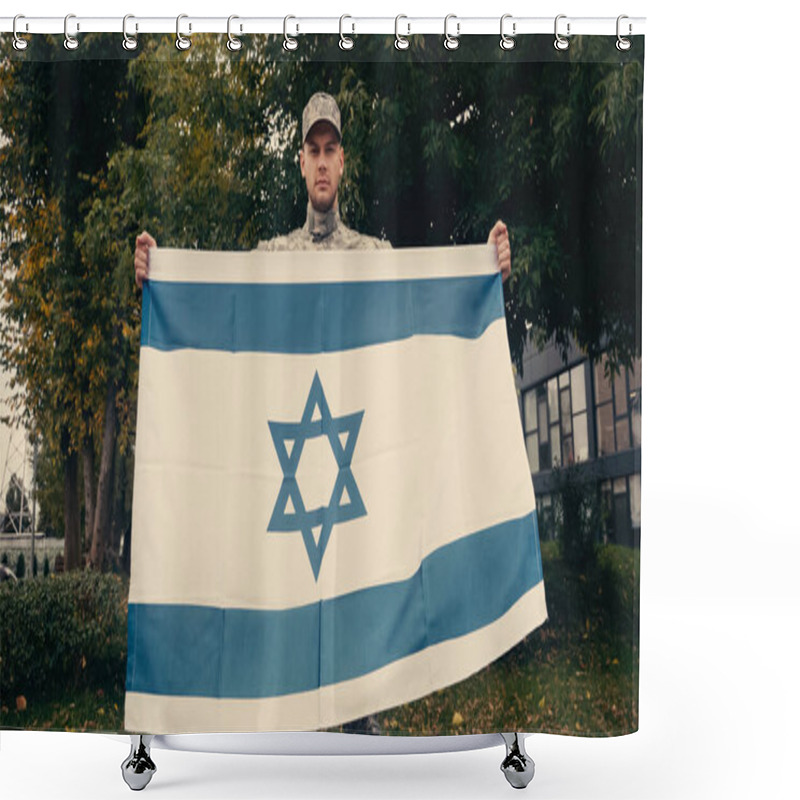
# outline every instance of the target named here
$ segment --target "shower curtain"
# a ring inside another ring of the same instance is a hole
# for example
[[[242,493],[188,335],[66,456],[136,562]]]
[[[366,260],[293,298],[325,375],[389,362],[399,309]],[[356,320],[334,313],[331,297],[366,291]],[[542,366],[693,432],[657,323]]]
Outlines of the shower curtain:
[[[428,35],[398,51],[394,37],[363,36],[347,51],[331,36],[303,36],[296,52],[283,50],[280,36],[248,36],[241,50],[226,50],[224,37],[201,33],[182,51],[169,36],[143,35],[136,50],[124,50],[115,34],[86,34],[73,52],[57,37],[37,35],[24,52],[0,38],[0,185],[2,278],[0,452],[0,727],[150,733],[317,730],[394,735],[439,735],[523,730],[606,737],[637,730],[641,411],[641,134],[644,40],[621,52],[612,37],[574,37],[563,51],[547,36],[522,37],[507,51],[494,36],[468,36],[455,51]]]

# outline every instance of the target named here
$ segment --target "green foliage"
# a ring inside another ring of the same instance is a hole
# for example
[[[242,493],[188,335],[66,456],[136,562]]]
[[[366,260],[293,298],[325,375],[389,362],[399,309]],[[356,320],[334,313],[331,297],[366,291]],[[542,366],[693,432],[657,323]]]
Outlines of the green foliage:
[[[26,564],[25,559],[23,553],[19,553],[15,570],[15,574],[18,579],[25,579]]]
[[[4,268],[0,296],[5,311],[0,321],[0,361],[12,374],[12,417],[28,424],[45,454],[43,466],[63,488],[63,461],[80,450],[84,443],[101,439],[109,385],[114,389],[119,416],[129,417],[129,372],[133,363],[123,320],[130,316],[117,292],[108,262],[85,251],[83,244],[87,209],[103,186],[110,155],[137,136],[141,122],[137,98],[126,83],[127,61],[116,57],[106,60],[105,37],[89,37],[83,59],[57,60],[61,49],[56,38],[38,40],[34,58],[4,61],[0,74],[0,127],[3,144],[0,153],[0,259]],[[68,567],[76,567],[79,558],[77,481],[72,479],[68,493],[53,483],[41,487],[47,523],[57,523],[49,502],[56,494],[65,505],[63,528],[69,536]],[[45,463],[54,456],[58,463]]]
[[[565,467],[556,465],[552,471],[556,488],[554,492],[554,512],[557,541],[561,558],[572,569],[579,572],[584,572],[596,563],[597,547],[601,525],[601,506],[596,482],[588,477],[584,466],[577,464],[571,464]]]
[[[0,563],[4,566],[8,566],[8,554],[4,551],[0,557]]]
[[[564,354],[572,342],[593,357],[606,351],[610,366],[629,364],[641,350],[640,236],[642,64],[637,53],[619,54],[607,39],[574,37],[567,54],[530,50],[501,53],[494,37],[476,37],[468,53],[443,54],[440,37],[419,37],[411,53],[397,53],[391,37],[364,37],[354,54],[342,54],[331,36],[303,36],[302,54],[283,55],[279,37],[252,37],[243,51],[220,58],[220,36],[197,35],[189,53],[177,52],[172,36],[147,36],[135,53],[122,57],[110,36],[88,34],[82,40],[80,59],[62,60],[59,37],[37,37],[31,57],[5,60],[0,67],[0,303],[0,363],[12,374],[12,416],[30,423],[41,443],[37,495],[48,531],[75,537],[76,521],[65,519],[65,460],[86,442],[100,443],[108,388],[114,390],[117,457],[130,459],[135,423],[140,304],[132,279],[134,236],[145,228],[164,246],[243,250],[303,223],[307,200],[298,162],[300,115],[309,96],[320,89],[335,95],[342,111],[345,170],[339,198],[343,219],[356,230],[388,238],[396,247],[483,243],[498,217],[509,225],[513,274],[505,286],[506,319],[512,356],[521,374],[523,345],[530,339],[540,346],[553,338]],[[114,504],[129,516],[129,503]],[[130,485],[114,489],[127,497]]]
[[[38,453],[36,477],[37,519],[37,528],[49,537],[55,536],[63,538],[64,534],[64,469],[63,456],[52,437],[43,437]]]
[[[0,696],[6,698],[24,695],[29,699],[41,694],[62,697],[71,692],[109,683],[124,683],[127,642],[127,586],[119,577],[88,572],[74,572],[43,579],[26,581],[15,586],[0,584]]]
[[[45,555],[44,565],[43,570],[43,577],[45,578],[49,577],[50,573],[50,568],[49,559],[47,555]]]
[[[226,249],[246,247],[303,223],[307,199],[296,156],[301,145],[298,122],[307,98],[320,89],[334,94],[342,110],[345,169],[340,191],[340,208],[347,224],[374,235],[384,235],[397,247],[484,242],[498,217],[508,222],[512,243],[512,279],[507,285],[507,319],[512,355],[520,371],[523,345],[531,335],[539,344],[553,337],[565,352],[572,339],[592,356],[606,350],[612,364],[627,363],[640,351],[638,262],[642,62],[603,55],[609,43],[574,42],[570,55],[557,61],[497,58],[495,42],[478,42],[475,62],[419,64],[440,50],[440,42],[423,36],[415,54],[397,54],[390,41],[374,36],[360,44],[358,61],[331,52],[330,37],[304,37],[303,57],[282,61],[268,36],[224,63],[217,58],[219,39],[196,37],[191,60],[175,60],[172,40],[155,38],[131,67],[131,78],[150,108],[142,145],[129,148],[119,161],[121,206],[129,207],[134,196],[146,199],[137,218],[168,245]]]

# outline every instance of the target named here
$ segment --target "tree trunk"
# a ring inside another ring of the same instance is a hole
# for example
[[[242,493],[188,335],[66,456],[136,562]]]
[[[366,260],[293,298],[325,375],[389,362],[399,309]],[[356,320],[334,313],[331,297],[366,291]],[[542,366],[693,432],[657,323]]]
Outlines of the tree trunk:
[[[116,566],[123,567],[122,558],[123,536],[126,525],[125,509],[126,487],[128,476],[126,455],[117,453],[115,458],[114,475],[113,506],[111,533],[111,548]]]
[[[78,473],[79,464],[77,452],[71,449],[71,443],[68,431],[63,428],[61,438],[61,448],[65,466],[64,495],[64,512],[65,542],[64,567],[65,571],[80,569],[81,563]]]
[[[107,559],[107,550],[112,507],[113,473],[114,454],[116,439],[116,387],[111,379],[108,386],[103,425],[103,435],[100,470],[97,485],[97,496],[90,562],[94,569],[104,570]]]
[[[126,575],[130,576],[131,560],[131,526],[130,524],[125,527],[122,549],[121,566]]]
[[[84,526],[84,552],[88,551],[91,546],[94,526],[95,510],[95,481],[94,474],[95,470],[94,445],[92,437],[89,433],[83,443],[81,454],[83,470],[84,502],[85,515]]]

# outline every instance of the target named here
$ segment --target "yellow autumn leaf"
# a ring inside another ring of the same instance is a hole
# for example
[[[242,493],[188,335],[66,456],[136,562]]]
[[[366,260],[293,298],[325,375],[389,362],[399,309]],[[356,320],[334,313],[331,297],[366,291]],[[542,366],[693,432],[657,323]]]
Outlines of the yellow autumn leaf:
[[[456,711],[453,716],[452,720],[452,724],[454,727],[458,727],[462,725],[464,720],[460,713]]]
[[[16,697],[16,710],[19,712],[25,711],[27,708],[27,701],[25,696],[21,695]]]
[[[82,656],[81,663],[81,668],[84,669],[86,668],[87,664],[87,662],[85,656]]]
[[[538,705],[539,708],[544,708],[546,700],[545,696],[542,696],[542,697],[539,702]]]
[[[575,729],[579,731],[582,730],[581,723],[576,721],[575,724]]]

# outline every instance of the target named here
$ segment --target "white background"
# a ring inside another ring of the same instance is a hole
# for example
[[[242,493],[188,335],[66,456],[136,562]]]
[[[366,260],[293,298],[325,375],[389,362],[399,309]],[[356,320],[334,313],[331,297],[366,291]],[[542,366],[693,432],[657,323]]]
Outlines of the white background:
[[[646,16],[644,187],[643,416],[640,732],[620,739],[586,740],[536,734],[527,741],[538,771],[526,795],[541,798],[797,798],[797,717],[800,706],[795,654],[800,616],[798,521],[796,516],[798,435],[796,390],[798,258],[795,243],[798,173],[794,39],[799,25],[796,7],[764,2],[747,9],[720,3],[702,12],[685,0],[657,5],[641,0],[621,6],[572,0],[568,6],[514,2],[500,8],[478,0],[411,2],[397,5],[348,0],[345,6],[305,0],[279,5],[237,0],[235,8],[213,0],[182,2],[91,0],[76,3],[27,1],[4,13],[166,16],[187,12],[208,16],[440,15],[489,16],[501,15]],[[154,751],[159,770],[146,793],[162,798],[475,798],[510,797],[512,791],[498,770],[503,748],[475,752],[424,756],[280,757],[202,755]],[[128,745],[97,735],[3,732],[0,753],[0,785],[3,798],[105,798],[130,796],[118,772]]]

